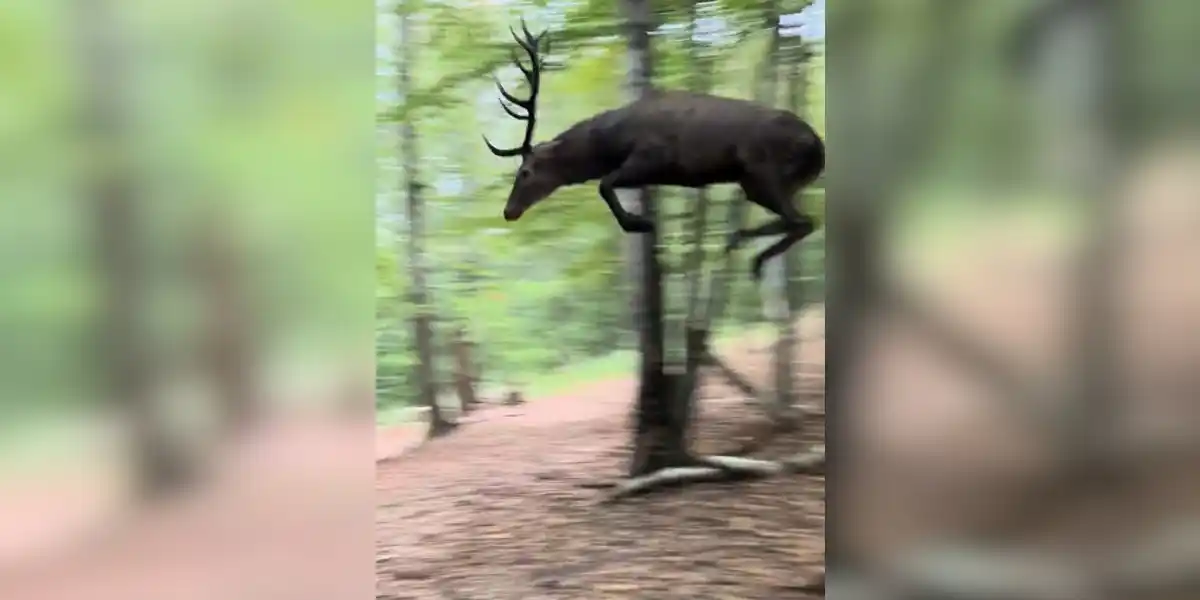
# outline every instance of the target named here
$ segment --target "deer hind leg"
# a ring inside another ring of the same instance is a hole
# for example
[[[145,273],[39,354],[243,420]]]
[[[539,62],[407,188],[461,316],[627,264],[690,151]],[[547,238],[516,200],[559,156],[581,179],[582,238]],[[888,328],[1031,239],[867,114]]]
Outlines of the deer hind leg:
[[[803,184],[782,185],[777,175],[763,173],[750,175],[741,182],[741,186],[749,200],[779,215],[777,219],[756,227],[736,231],[731,234],[726,247],[726,252],[734,250],[747,239],[783,234],[782,238],[758,254],[753,261],[752,274],[756,281],[761,278],[762,269],[766,261],[786,251],[792,246],[805,238],[815,230],[815,221],[797,210],[791,201]]]
[[[815,224],[809,219],[801,228],[788,231],[783,238],[777,241],[758,254],[754,259],[752,265],[752,275],[756,281],[761,279],[763,267],[767,261],[785,252],[793,245],[801,241],[815,230]]]
[[[796,233],[805,236],[811,232],[815,225],[812,219],[798,211],[792,203],[792,198],[800,186],[789,186],[781,185],[777,177],[771,176],[755,175],[744,178],[740,184],[748,200],[779,216],[779,218],[758,226],[734,231],[730,234],[726,248],[726,252],[734,250],[746,240],[759,237]]]

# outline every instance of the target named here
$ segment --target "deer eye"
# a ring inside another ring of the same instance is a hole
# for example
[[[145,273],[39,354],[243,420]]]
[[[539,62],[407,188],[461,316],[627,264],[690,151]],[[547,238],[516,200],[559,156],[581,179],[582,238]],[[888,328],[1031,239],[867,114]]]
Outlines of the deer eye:
[[[529,177],[530,173],[530,169],[520,169],[517,175],[517,179],[525,179]]]

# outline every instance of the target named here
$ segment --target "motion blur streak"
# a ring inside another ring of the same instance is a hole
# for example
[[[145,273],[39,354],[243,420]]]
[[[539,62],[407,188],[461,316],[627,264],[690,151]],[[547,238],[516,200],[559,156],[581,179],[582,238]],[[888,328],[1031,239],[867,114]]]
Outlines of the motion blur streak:
[[[2,202],[0,338],[0,597],[117,599],[212,598],[366,598],[373,592],[373,291],[374,11],[371,5],[330,1],[165,3],[136,0],[6,1],[0,41],[0,194]]]
[[[840,269],[829,299],[831,418],[842,437],[830,443],[837,464],[830,510],[830,565],[843,560],[865,572],[893,574],[884,587],[920,590],[914,597],[968,597],[967,589],[1003,589],[1002,597],[1161,597],[1184,574],[1200,570],[1200,492],[1200,271],[1200,94],[1196,67],[1200,4],[1177,1],[1065,0],[989,1],[830,2],[828,17],[830,263]],[[836,347],[858,340],[847,367],[834,366]],[[889,283],[868,279],[873,264]],[[846,341],[856,325],[863,336]]]

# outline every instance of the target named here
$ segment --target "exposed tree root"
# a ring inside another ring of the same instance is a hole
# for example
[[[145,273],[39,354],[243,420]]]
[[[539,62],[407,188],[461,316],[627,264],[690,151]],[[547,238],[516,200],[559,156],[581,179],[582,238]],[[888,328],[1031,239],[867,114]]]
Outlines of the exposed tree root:
[[[618,482],[608,481],[582,481],[574,484],[575,487],[582,489],[594,489],[598,490],[603,489],[611,489],[618,486]]]
[[[800,454],[778,461],[728,456],[710,456],[699,458],[698,465],[663,468],[647,475],[632,478],[616,484],[613,491],[601,499],[601,504],[610,504],[629,497],[641,495],[667,488],[695,483],[736,481],[790,474],[824,474],[825,450],[823,444],[810,452]]]

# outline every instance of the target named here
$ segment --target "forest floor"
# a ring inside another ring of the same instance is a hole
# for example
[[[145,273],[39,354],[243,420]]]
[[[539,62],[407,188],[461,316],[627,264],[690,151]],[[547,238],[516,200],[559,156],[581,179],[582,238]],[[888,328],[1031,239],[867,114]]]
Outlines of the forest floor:
[[[421,429],[408,426],[379,430],[377,441],[377,597],[389,599],[503,600],[637,598],[700,600],[704,598],[777,599],[810,597],[796,589],[822,568],[824,548],[824,481],[822,477],[782,477],[749,483],[696,485],[602,507],[596,504],[602,492],[581,485],[617,479],[625,472],[629,451],[629,421],[637,381],[627,378],[590,383],[568,394],[534,400],[516,408],[488,407],[471,414],[469,422],[448,437],[420,444]],[[759,408],[709,373],[702,391],[694,443],[702,453],[727,453],[758,435],[766,423]],[[797,367],[804,405],[823,403],[823,317],[816,311],[797,325],[803,339]],[[769,366],[766,344],[727,345],[720,356],[758,385],[766,384]],[[776,459],[823,441],[824,418],[814,415],[800,433],[775,439],[756,456]]]
[[[1038,499],[1063,473],[1054,466],[1060,443],[1047,437],[1039,415],[1064,406],[1054,389],[1072,364],[1074,323],[1080,311],[1073,293],[1077,240],[1070,232],[1036,235],[1027,223],[992,218],[982,227],[962,228],[958,249],[895,258],[905,280],[951,328],[981,345],[1038,392],[1028,399],[997,393],[953,344],[936,344],[908,319],[894,318],[871,323],[870,359],[855,379],[854,401],[871,409],[845,411],[856,433],[851,501],[841,506],[847,540],[879,557],[902,555],[927,540],[1015,526],[1036,539],[1093,546],[1093,533],[1133,535],[1150,524],[1173,532],[1184,517],[1195,519],[1199,489],[1180,493],[1180,482],[1196,482],[1191,442],[1200,428],[1196,399],[1200,288],[1192,258],[1200,251],[1192,164],[1136,183],[1125,223],[1128,229],[1112,282],[1118,301],[1117,357],[1128,392],[1122,407],[1120,447],[1144,448],[1131,484],[1098,496],[1064,497],[1056,507]],[[624,471],[635,382],[627,379],[600,382],[514,409],[490,409],[449,437],[415,446],[421,433],[411,428],[380,431],[376,449],[377,597],[387,599],[597,599],[804,598],[793,587],[821,567],[824,545],[824,479],[796,477],[727,485],[699,485],[606,507],[596,506],[597,493],[578,484],[618,478]],[[762,423],[756,407],[708,375],[700,408],[695,444],[704,452],[729,451]],[[813,314],[813,336],[801,319],[804,403],[823,403],[824,319]],[[721,348],[721,357],[761,385],[768,371],[765,343]],[[763,455],[782,456],[822,437],[824,423],[815,418],[800,436],[776,439]]]

